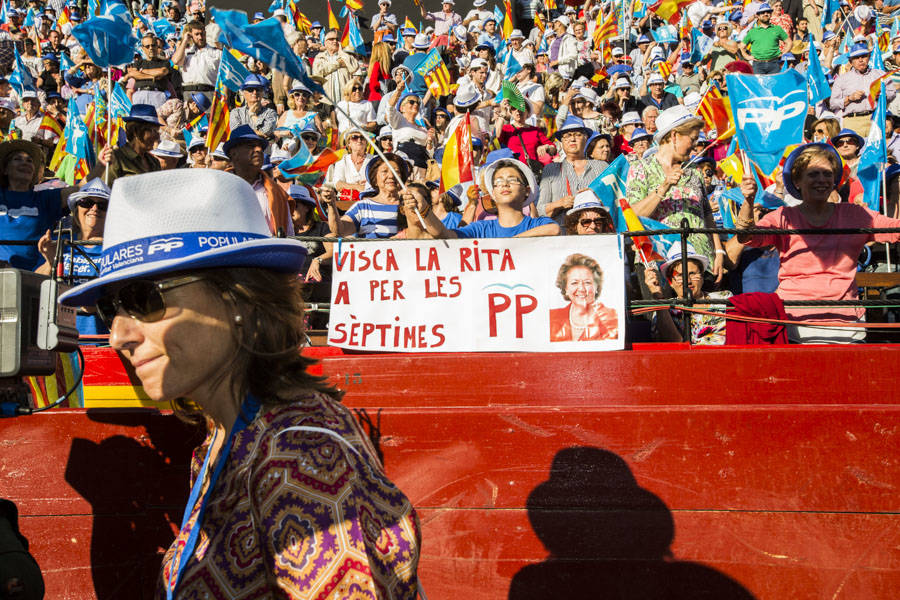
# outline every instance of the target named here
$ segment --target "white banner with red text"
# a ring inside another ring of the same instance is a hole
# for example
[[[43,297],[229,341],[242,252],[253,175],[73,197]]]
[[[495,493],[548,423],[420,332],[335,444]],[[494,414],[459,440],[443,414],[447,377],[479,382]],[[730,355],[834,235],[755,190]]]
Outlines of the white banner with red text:
[[[612,235],[498,239],[343,242],[335,253],[328,344],[348,349],[401,352],[524,351],[542,352],[615,350],[623,348],[625,311],[624,266],[618,238]]]

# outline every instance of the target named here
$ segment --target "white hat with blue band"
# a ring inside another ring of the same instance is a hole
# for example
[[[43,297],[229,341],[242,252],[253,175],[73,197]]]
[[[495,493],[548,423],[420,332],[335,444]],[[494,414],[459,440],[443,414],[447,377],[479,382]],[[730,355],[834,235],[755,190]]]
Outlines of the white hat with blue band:
[[[95,303],[107,285],[134,279],[149,279],[174,272],[219,267],[258,267],[283,272],[299,272],[306,255],[306,248],[296,240],[271,237],[269,228],[254,191],[244,180],[230,173],[213,169],[182,169],[131,176],[116,180],[113,186],[105,225],[102,254],[99,262],[100,277],[75,287],[61,295],[59,301],[68,306],[87,306]]]

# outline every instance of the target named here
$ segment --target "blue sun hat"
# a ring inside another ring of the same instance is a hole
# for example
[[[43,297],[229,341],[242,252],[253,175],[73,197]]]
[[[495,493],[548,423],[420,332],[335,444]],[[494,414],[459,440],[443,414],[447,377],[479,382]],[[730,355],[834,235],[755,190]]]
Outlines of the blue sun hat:
[[[249,124],[245,124],[238,127],[231,131],[228,139],[224,144],[223,150],[226,155],[230,154],[231,149],[240,144],[247,143],[252,143],[264,147],[267,145],[267,141],[256,133]]]
[[[802,198],[801,193],[792,180],[791,171],[794,163],[801,153],[805,150],[814,147],[827,151],[834,155],[837,159],[839,164],[844,164],[836,149],[830,144],[822,142],[815,142],[801,145],[791,152],[785,161],[782,174],[783,178],[784,188],[789,194],[795,198]],[[839,187],[843,174],[842,169],[838,169],[835,175],[835,188]]]
[[[583,133],[587,139],[593,134],[593,130],[586,126],[583,120],[577,117],[569,115],[563,124],[553,135],[554,139],[560,140],[563,134],[572,131],[579,131]]]
[[[851,48],[849,54],[849,58],[851,59],[863,56],[867,56],[871,54],[871,51],[866,43],[855,43]]]
[[[832,145],[836,145],[837,141],[843,138],[850,138],[854,140],[860,149],[864,146],[865,142],[864,138],[854,131],[848,128],[844,128],[836,135],[832,137],[830,141]]]
[[[298,273],[308,252],[300,241],[284,238],[273,238],[254,191],[246,181],[230,173],[213,169],[178,169],[119,178],[113,186],[105,225],[99,277],[75,287],[61,295],[59,301],[67,306],[89,306],[95,304],[107,286],[128,280],[152,278],[180,271],[222,267],[255,267],[290,273]],[[228,210],[222,210],[222,198],[228,198]]]
[[[204,113],[208,111],[211,108],[212,104],[208,97],[200,92],[197,92],[190,95],[191,100],[195,102],[200,110]]]
[[[123,118],[123,122],[142,122],[159,126],[162,126],[159,120],[156,109],[153,105],[147,104],[134,104],[131,108],[129,115]]]
[[[75,192],[71,193],[67,200],[70,211],[74,213],[77,202],[82,199],[90,197],[109,201],[111,190],[100,178],[94,178]]]

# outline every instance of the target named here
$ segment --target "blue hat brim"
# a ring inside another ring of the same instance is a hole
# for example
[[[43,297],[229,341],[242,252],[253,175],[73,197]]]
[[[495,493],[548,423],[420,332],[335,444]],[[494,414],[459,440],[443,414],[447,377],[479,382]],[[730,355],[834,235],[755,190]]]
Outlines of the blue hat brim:
[[[157,119],[153,119],[149,117],[143,116],[123,116],[123,122],[139,122],[146,123],[154,125],[161,127],[163,126]]]
[[[253,240],[195,254],[189,257],[160,261],[128,267],[79,285],[62,294],[59,299],[60,304],[71,306],[93,306],[105,289],[111,285],[133,279],[147,279],[171,273],[192,270],[223,267],[258,267],[286,273],[298,273],[301,269],[308,251],[299,241],[283,238],[266,238]]]
[[[568,132],[576,131],[580,131],[588,138],[590,138],[594,132],[593,130],[587,127],[570,127],[557,130],[552,137],[557,140],[561,140],[562,135]]]
[[[844,164],[837,150],[830,144],[822,142],[817,142],[801,145],[791,152],[785,161],[782,174],[784,187],[789,194],[795,198],[802,199],[802,195],[792,180],[791,171],[794,163],[802,151],[811,147],[818,147],[831,153],[838,158],[839,163]],[[839,186],[843,173],[839,170],[836,176],[835,189]]]

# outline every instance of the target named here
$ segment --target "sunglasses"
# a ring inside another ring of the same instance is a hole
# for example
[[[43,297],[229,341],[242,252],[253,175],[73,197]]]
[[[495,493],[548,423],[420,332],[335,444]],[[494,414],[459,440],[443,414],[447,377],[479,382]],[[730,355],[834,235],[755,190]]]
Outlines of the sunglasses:
[[[355,86],[351,88],[351,91],[361,91],[364,89],[360,86]]]
[[[98,315],[107,327],[111,329],[113,320],[121,309],[131,317],[142,322],[156,322],[163,318],[167,308],[163,293],[169,290],[203,280],[201,276],[184,276],[159,281],[151,280],[137,280],[128,283],[113,293],[108,294],[97,300],[96,305]]]
[[[584,218],[579,220],[578,223],[581,227],[586,228],[592,225],[598,229],[603,227],[607,221],[606,219],[601,217],[591,219],[589,218]]]
[[[89,210],[96,205],[99,210],[105,212],[108,208],[108,201],[98,201],[88,198],[83,198],[76,201],[76,206]]]
[[[316,142],[318,141],[318,137],[314,135],[308,134],[310,135],[302,135],[301,138],[305,141]]]
[[[856,146],[858,145],[856,141],[852,139],[848,139],[844,138],[846,139],[840,139],[834,142],[835,147],[836,146],[840,146],[851,145]]]
[[[361,135],[353,135],[348,137],[349,142],[350,141],[361,141],[365,138]]]

